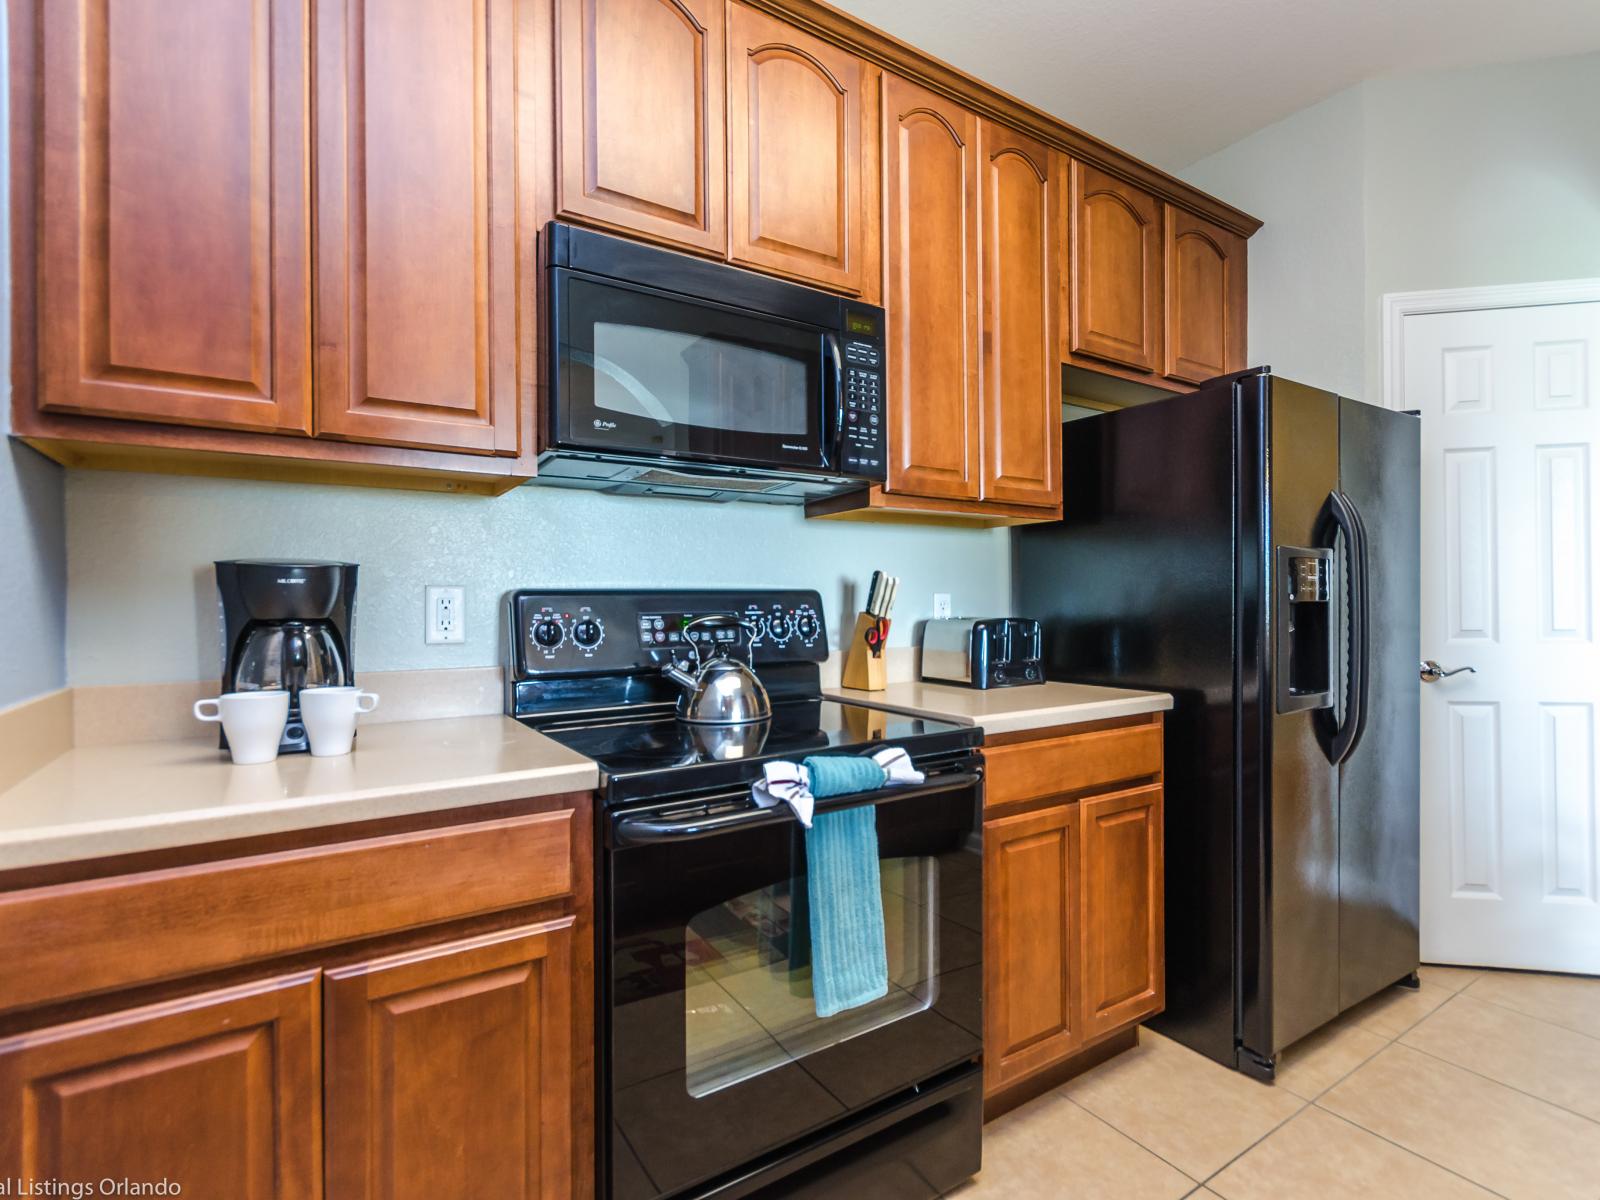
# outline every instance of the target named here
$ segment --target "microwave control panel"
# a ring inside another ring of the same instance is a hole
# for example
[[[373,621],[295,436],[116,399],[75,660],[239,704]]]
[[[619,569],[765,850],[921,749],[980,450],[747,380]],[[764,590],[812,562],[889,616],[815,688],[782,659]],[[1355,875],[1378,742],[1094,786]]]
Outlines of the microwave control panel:
[[[840,413],[840,468],[846,474],[881,479],[886,478],[886,419],[884,405],[885,386],[882,342],[847,334],[843,342],[844,395]]]

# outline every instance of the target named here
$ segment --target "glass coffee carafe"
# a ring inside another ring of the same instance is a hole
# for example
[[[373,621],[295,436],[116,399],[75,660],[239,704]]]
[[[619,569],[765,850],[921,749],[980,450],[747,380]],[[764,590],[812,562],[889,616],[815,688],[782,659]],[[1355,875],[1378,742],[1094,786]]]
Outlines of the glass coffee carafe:
[[[337,640],[331,627],[323,622],[284,621],[259,624],[250,630],[240,651],[233,681],[233,691],[286,690],[291,693],[291,704],[297,711],[299,690],[308,687],[338,686],[345,681],[344,665]]]

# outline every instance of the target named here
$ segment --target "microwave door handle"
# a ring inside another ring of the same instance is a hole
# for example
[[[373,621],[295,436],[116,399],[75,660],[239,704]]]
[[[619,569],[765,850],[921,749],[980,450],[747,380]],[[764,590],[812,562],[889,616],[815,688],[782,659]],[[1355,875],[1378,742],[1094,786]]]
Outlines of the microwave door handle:
[[[823,423],[832,422],[832,427],[821,429],[822,444],[831,447],[833,461],[826,465],[842,471],[844,455],[844,395],[843,358],[840,337],[836,332],[826,331],[823,335],[826,347],[825,368],[828,373],[829,394],[823,403],[821,417]]]
[[[623,816],[614,823],[612,831],[615,844],[620,847],[682,841],[747,830],[763,825],[798,821],[787,805],[779,804],[769,808],[750,808],[714,816],[696,815],[659,819],[647,816]],[[925,798],[979,786],[982,778],[980,771],[942,775],[921,785],[888,788],[817,799],[814,812],[820,813],[847,808]]]

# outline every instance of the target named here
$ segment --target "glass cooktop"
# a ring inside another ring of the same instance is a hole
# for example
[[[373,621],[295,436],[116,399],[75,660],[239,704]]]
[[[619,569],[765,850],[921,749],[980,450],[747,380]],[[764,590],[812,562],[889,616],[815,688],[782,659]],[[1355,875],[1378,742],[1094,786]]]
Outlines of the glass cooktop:
[[[876,744],[901,745],[914,757],[968,749],[979,744],[982,735],[977,729],[823,700],[796,700],[775,704],[771,721],[743,726],[713,726],[685,724],[672,715],[657,713],[642,719],[619,718],[586,724],[536,723],[541,732],[598,763],[607,804],[638,798],[658,798],[683,792],[725,788],[759,779],[762,762],[775,759],[799,760],[814,753],[866,753]]]

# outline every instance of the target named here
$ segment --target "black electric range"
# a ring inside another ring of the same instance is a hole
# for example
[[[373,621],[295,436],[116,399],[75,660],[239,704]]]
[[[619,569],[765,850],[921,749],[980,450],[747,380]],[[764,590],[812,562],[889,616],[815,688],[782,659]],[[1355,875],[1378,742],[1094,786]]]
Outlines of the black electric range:
[[[600,764],[601,786],[597,817],[597,1138],[599,1194],[609,1200],[897,1194],[913,1179],[924,1195],[940,1195],[977,1172],[981,1153],[982,945],[981,763],[979,730],[823,700],[819,680],[828,642],[820,597],[813,591],[517,592],[508,595],[507,712]],[[786,808],[759,809],[748,794],[766,761],[869,752],[884,745],[903,746],[926,777],[924,784],[862,793],[818,804],[875,809],[890,988],[882,999],[822,1019],[811,1002],[805,832]],[[745,655],[773,699],[771,720],[750,726],[695,726],[675,718],[678,687],[661,673],[669,661],[690,668],[699,651],[683,639],[689,620],[711,614],[738,614],[747,624],[738,646],[703,649]]]

